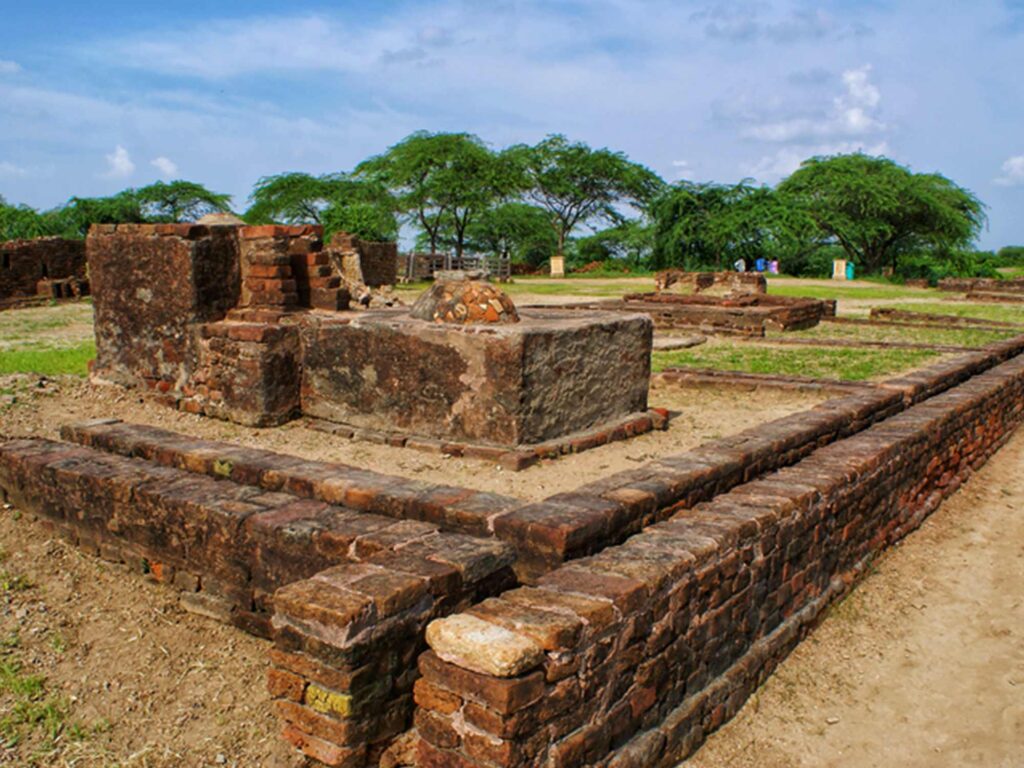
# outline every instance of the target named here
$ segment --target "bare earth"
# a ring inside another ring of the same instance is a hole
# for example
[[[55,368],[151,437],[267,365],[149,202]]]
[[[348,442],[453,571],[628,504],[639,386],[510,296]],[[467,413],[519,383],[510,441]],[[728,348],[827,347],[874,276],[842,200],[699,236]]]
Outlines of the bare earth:
[[[1024,514],[1024,432],[1020,432],[990,462],[904,542],[881,557],[871,575],[792,653],[734,720],[717,733],[685,764],[687,768],[766,768],[892,766],[920,768],[939,766],[983,766],[987,768],[1024,767]]]
[[[153,425],[208,439],[224,440],[319,460],[335,461],[373,470],[431,482],[475,488],[533,500],[578,487],[581,483],[637,466],[656,457],[676,454],[693,448],[710,439],[725,436],[811,406],[826,398],[822,394],[794,392],[758,392],[756,397],[744,392],[725,390],[717,392],[687,390],[672,386],[652,386],[650,406],[663,407],[677,414],[670,420],[670,428],[536,465],[518,473],[503,471],[492,463],[349,440],[308,428],[301,419],[274,429],[255,429],[174,411],[119,388],[95,387],[73,376],[44,379],[41,388],[39,376],[0,376],[0,388],[15,388],[15,404],[0,409],[0,435],[58,438],[60,425],[80,420],[115,417],[126,421]]]

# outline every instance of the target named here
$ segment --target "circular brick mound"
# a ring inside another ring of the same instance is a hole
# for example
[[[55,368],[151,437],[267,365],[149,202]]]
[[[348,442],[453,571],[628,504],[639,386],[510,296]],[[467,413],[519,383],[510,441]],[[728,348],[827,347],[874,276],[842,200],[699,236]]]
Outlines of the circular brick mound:
[[[519,322],[518,312],[510,298],[502,291],[486,280],[486,276],[480,273],[449,272],[440,273],[433,286],[420,297],[413,306],[411,312],[412,317],[432,322],[468,325],[473,324],[494,324]]]

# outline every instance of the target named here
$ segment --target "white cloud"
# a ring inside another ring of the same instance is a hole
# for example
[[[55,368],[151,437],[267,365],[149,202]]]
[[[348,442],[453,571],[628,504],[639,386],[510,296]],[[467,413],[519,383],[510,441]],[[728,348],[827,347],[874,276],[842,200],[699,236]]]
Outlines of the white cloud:
[[[1001,169],[1002,175],[995,179],[994,183],[1001,186],[1015,186],[1024,185],[1024,155],[1017,155],[1009,158],[1002,164]]]
[[[164,156],[159,156],[151,161],[151,165],[158,169],[164,178],[169,179],[175,177],[178,173],[178,166],[171,160]]]
[[[0,59],[0,75],[16,74],[22,70],[22,67],[15,61]]]
[[[861,152],[871,155],[887,155],[890,149],[886,141],[882,141],[870,144],[854,141],[811,145],[800,145],[782,148],[770,155],[762,157],[757,163],[741,165],[741,170],[744,174],[764,182],[774,182],[786,177],[798,169],[803,161],[811,157]]]
[[[800,117],[763,123],[749,128],[742,132],[744,136],[766,141],[779,142],[813,139],[827,139],[835,137],[855,137],[882,131],[885,127],[873,113],[878,109],[881,99],[880,91],[869,79],[871,67],[867,65],[859,68],[844,71],[841,76],[846,91],[833,99],[832,109],[813,117]]]
[[[24,177],[28,174],[27,170],[8,161],[0,161],[0,178]]]
[[[111,178],[124,178],[132,175],[135,170],[135,165],[126,149],[122,145],[117,145],[113,153],[104,156],[108,164],[108,169],[104,176]]]

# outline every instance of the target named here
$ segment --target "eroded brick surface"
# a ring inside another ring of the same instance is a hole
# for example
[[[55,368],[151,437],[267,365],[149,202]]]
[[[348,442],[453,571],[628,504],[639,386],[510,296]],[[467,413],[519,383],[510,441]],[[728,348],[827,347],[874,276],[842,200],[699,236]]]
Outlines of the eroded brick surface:
[[[501,634],[468,633],[453,646],[443,630],[461,619],[447,618],[426,636],[436,648],[419,658],[426,694],[416,698],[421,765],[558,766],[672,766],[696,748],[705,735],[731,716],[831,601],[844,593],[876,552],[907,534],[1009,437],[1024,417],[1024,359],[1017,357],[853,435],[820,448],[798,462],[683,511],[616,546],[574,562],[541,578],[537,590],[519,590],[475,606],[465,616],[500,627]],[[476,662],[477,655],[497,643],[516,661],[488,671]],[[494,687],[531,692],[511,699],[479,694]]]

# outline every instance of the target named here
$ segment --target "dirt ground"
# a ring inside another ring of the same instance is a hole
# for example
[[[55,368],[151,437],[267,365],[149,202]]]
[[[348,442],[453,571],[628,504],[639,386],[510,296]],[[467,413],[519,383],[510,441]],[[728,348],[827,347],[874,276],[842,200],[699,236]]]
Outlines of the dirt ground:
[[[0,545],[5,556],[0,571],[0,765],[153,768],[185,766],[301,766],[281,739],[265,690],[266,643],[240,631],[188,613],[179,608],[176,593],[118,565],[105,563],[51,537],[42,524],[8,509],[0,511]],[[27,676],[43,676],[42,690],[30,704],[11,693],[12,669],[22,681]],[[46,715],[33,725],[17,721],[38,717],[41,711]]]
[[[493,463],[441,455],[350,440],[311,429],[301,419],[274,429],[255,429],[183,413],[144,400],[126,390],[92,385],[69,375],[50,379],[27,375],[0,376],[0,389],[14,389],[13,403],[0,407],[0,435],[58,438],[60,425],[80,420],[115,417],[127,421],[153,425],[204,438],[229,441],[319,460],[328,460],[425,481],[459,485],[533,500],[576,488],[584,482],[639,465],[657,457],[687,451],[712,438],[724,436],[809,407],[827,398],[819,393],[774,391],[752,394],[730,389],[717,392],[689,390],[670,385],[652,386],[650,405],[675,412],[668,430],[651,432],[645,435],[541,463],[520,472],[503,471]]]
[[[1019,768],[1024,765],[1024,514],[1024,432],[1020,432],[992,460],[903,543],[878,559],[872,572],[787,659],[741,712],[684,765],[688,768],[774,768],[983,766],[987,768]]]

